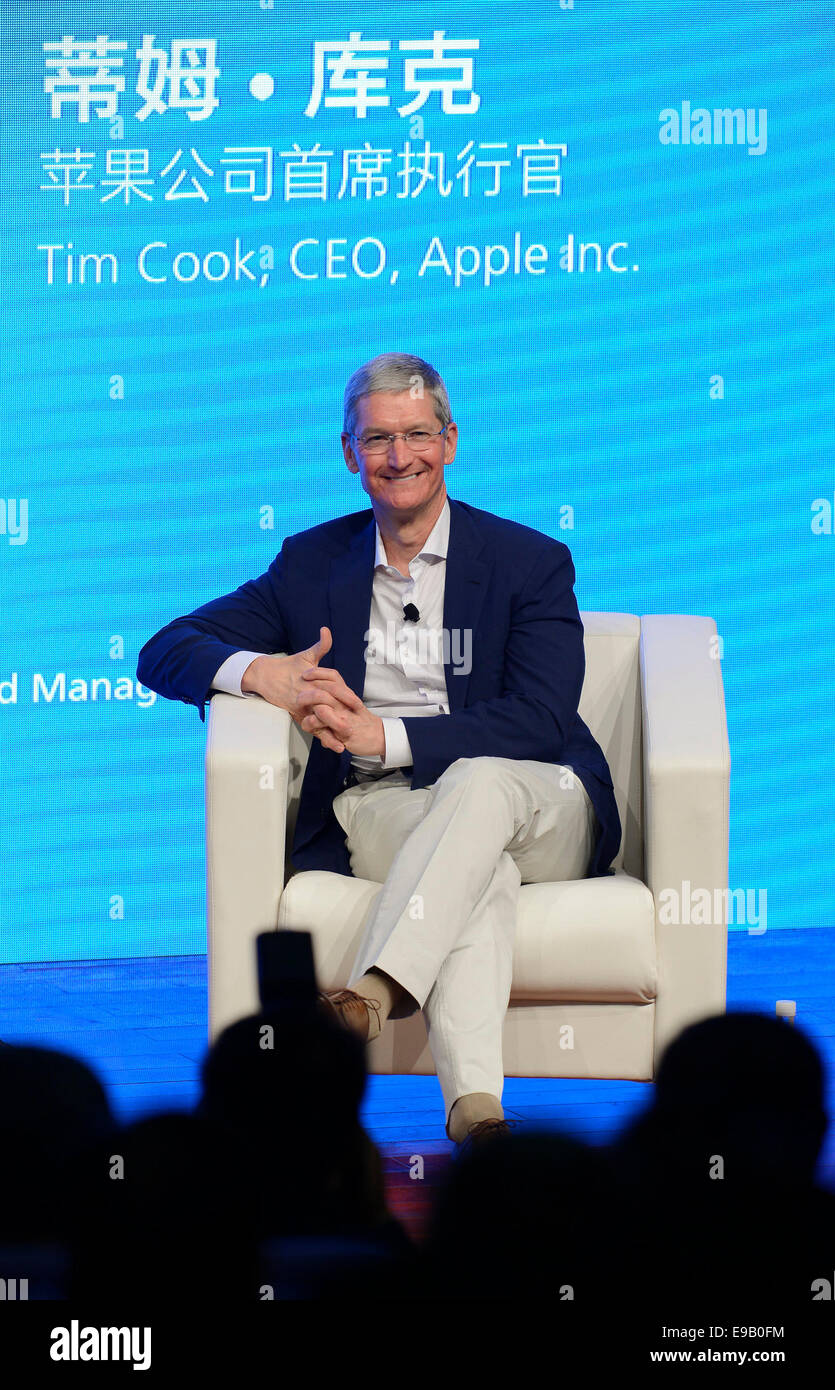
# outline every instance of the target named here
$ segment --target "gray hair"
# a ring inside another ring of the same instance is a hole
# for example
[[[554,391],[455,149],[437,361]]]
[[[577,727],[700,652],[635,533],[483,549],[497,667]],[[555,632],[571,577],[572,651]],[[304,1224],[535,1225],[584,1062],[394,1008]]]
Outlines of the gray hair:
[[[442,379],[432,366],[417,356],[403,353],[384,353],[366,363],[353,373],[347,384],[344,395],[344,432],[353,434],[359,401],[369,395],[381,392],[409,392],[418,400],[427,392],[432,400],[434,412],[441,426],[445,427],[452,419],[448,395]]]

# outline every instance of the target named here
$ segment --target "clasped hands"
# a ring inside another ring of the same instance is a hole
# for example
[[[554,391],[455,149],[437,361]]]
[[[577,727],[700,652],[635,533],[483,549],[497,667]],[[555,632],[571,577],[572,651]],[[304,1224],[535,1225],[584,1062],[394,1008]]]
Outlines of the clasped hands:
[[[244,674],[242,689],[256,692],[269,701],[287,710],[302,729],[317,736],[325,747],[341,754],[345,749],[358,756],[385,755],[385,734],[382,720],[365,707],[362,701],[346,684],[336,669],[319,667],[318,663],[333,645],[329,628],[321,627],[319,642],[303,652],[283,657],[263,656],[252,662]]]
[[[385,756],[385,735],[382,720],[365,707],[362,701],[346,684],[337,669],[312,667],[300,673],[306,688],[300,690],[297,699],[297,710],[310,712],[297,721],[302,729],[317,736],[324,746],[338,753],[348,749],[352,754]]]

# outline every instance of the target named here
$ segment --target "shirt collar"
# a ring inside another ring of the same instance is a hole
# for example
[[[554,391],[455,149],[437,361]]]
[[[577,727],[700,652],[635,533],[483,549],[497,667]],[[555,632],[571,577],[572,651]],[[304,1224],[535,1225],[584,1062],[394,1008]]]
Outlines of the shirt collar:
[[[450,523],[450,516],[449,499],[447,498],[440,514],[424,545],[415,558],[433,557],[446,559],[448,550]],[[387,566],[388,562],[379,527],[375,522],[376,536],[375,569],[378,565]]]

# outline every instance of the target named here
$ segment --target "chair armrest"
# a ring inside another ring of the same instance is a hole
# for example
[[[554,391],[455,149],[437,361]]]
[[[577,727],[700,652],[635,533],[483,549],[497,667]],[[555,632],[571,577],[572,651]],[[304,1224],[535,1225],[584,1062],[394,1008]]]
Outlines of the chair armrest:
[[[641,618],[640,660],[642,689],[646,880],[655,900],[658,995],[656,1010],[656,1063],[665,1046],[690,1022],[725,1010],[726,994],[728,853],[730,760],[720,660],[717,653],[716,624],[711,618],[660,614]],[[702,888],[710,892],[711,920],[706,923],[664,920],[670,916],[685,917],[694,892]]]
[[[291,715],[261,698],[243,698],[216,691],[210,700],[205,761],[208,956],[210,1009],[209,1026],[210,1042],[230,1023],[259,1009],[255,939],[261,931],[275,929],[284,882]]]

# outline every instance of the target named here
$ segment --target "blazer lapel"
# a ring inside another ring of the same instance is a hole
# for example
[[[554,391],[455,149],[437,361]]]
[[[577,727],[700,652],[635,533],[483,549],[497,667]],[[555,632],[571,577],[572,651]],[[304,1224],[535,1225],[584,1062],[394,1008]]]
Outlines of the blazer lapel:
[[[444,608],[444,627],[448,636],[450,661],[444,663],[450,712],[464,708],[470,673],[455,675],[456,668],[474,648],[475,632],[485,597],[490,565],[478,557],[484,549],[484,542],[472,518],[462,505],[450,498],[450,530],[445,579]]]
[[[323,661],[323,665],[338,669],[349,688],[362,698],[365,676],[365,638],[370,618],[376,535],[375,521],[372,513],[368,524],[356,533],[346,551],[331,560],[328,591],[333,646]]]

